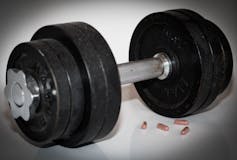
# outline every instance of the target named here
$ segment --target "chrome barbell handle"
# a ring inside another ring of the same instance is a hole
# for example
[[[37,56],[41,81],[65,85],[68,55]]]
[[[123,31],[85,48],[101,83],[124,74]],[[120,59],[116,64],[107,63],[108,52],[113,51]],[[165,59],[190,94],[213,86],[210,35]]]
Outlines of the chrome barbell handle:
[[[171,61],[169,57],[164,53],[157,53],[153,58],[143,59],[145,60],[134,61],[126,63],[120,64],[118,65],[118,69],[120,77],[120,81],[122,85],[124,84],[133,83],[150,79],[157,78],[161,80],[163,80],[167,78],[170,75],[172,67],[171,66]]]

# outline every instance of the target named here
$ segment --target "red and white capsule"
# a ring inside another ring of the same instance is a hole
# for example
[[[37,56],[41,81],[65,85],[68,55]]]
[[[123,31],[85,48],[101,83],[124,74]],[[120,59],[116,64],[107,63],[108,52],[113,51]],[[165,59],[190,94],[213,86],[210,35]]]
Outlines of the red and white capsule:
[[[169,127],[167,125],[160,123],[158,123],[157,126],[158,129],[165,131],[169,131]]]
[[[174,124],[179,125],[189,125],[189,121],[187,120],[176,119],[175,121],[174,119]]]
[[[148,122],[144,121],[141,126],[141,129],[146,129],[147,127],[147,123]]]
[[[190,128],[189,127],[185,127],[181,130],[180,134],[183,135],[185,135],[189,133],[190,132]]]

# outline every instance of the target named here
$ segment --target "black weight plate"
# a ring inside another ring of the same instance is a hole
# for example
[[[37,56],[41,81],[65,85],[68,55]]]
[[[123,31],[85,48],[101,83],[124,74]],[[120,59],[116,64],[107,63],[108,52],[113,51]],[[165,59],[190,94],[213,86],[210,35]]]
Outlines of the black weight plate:
[[[65,49],[63,50],[58,50],[56,49],[61,46],[56,45],[50,45],[48,46],[55,50],[54,55],[59,61],[63,67],[66,73],[70,91],[69,92],[69,96],[70,100],[68,100],[70,103],[70,108],[69,106],[70,111],[70,115],[68,123],[66,128],[62,135],[59,138],[59,139],[71,137],[69,136],[73,133],[76,133],[78,129],[78,124],[80,124],[83,118],[84,106],[84,91],[82,81],[79,70],[76,63],[74,59],[69,51]],[[44,41],[45,44],[48,41]],[[57,140],[54,141],[57,142]]]
[[[69,99],[70,105],[70,115],[68,123],[63,135],[60,136],[60,139],[66,138],[70,138],[71,134],[76,133],[79,127],[78,127],[81,122],[83,118],[84,108],[84,90],[82,80],[79,69],[75,60],[69,51],[61,50],[57,50],[54,54],[56,57],[61,63],[67,75],[67,79],[69,84],[70,91],[69,93],[70,101]],[[55,46],[50,46],[54,49],[57,49],[58,45],[53,45]]]
[[[40,101],[39,106],[35,109],[30,107],[31,116],[29,121],[25,121],[21,118],[16,119],[16,122],[20,130],[20,134],[28,141],[33,144],[40,147],[46,147],[54,145],[54,140],[61,136],[68,122],[69,118],[70,109],[69,100],[69,87],[66,74],[61,64],[55,56],[54,57],[55,52],[61,52],[67,50],[55,40],[39,40],[21,44],[14,49],[9,59],[7,69],[12,68],[16,68],[21,70],[27,74],[29,74],[35,78],[39,86],[40,92]],[[56,48],[52,49],[51,45],[52,46],[57,46]],[[55,89],[56,95],[52,93]]]
[[[194,114],[194,111],[198,111],[204,107],[206,102],[208,102],[213,101],[213,97],[214,98],[218,95],[218,91],[217,87],[213,89],[213,85],[216,86],[218,80],[215,79],[216,75],[214,72],[216,71],[214,64],[215,55],[210,45],[210,40],[207,36],[206,38],[205,32],[203,32],[202,28],[199,23],[196,23],[193,19],[186,15],[177,11],[178,10],[170,10],[172,11],[168,11],[168,12],[177,16],[184,21],[185,21],[186,25],[189,29],[192,34],[201,38],[198,40],[197,38],[197,43],[201,44],[200,46],[204,52],[200,52],[201,57],[201,62],[204,62],[202,66],[203,68],[203,76],[204,78],[202,82],[203,88],[200,89],[200,96],[199,94],[201,100],[198,101],[200,107],[196,108],[192,108],[194,109],[190,111]],[[195,14],[195,12],[191,11],[193,15],[193,17],[199,18],[201,22],[201,20],[205,21],[206,20],[199,15],[200,14]]]
[[[219,47],[218,49],[219,43],[215,40],[213,39],[207,29],[205,29],[203,28],[208,26],[203,26],[203,22],[205,22],[205,19],[200,16],[199,14],[195,14],[195,12],[186,10],[170,10],[169,13],[179,16],[181,18],[189,24],[191,24],[191,23],[196,26],[198,26],[199,30],[203,36],[203,41],[205,41],[207,45],[206,46],[206,53],[211,55],[210,65],[211,63],[212,67],[212,70],[208,73],[210,73],[210,79],[209,79],[211,83],[209,83],[211,88],[209,90],[208,94],[203,102],[203,105],[202,103],[198,109],[197,107],[196,111],[200,112],[199,111],[209,105],[217,96],[219,92],[219,88],[221,88],[217,85],[221,83],[217,83],[220,78],[217,77],[217,73],[219,73],[221,69],[221,66],[219,69],[216,65],[217,63],[218,67],[220,65],[219,61],[216,61],[216,52],[218,52]],[[190,28],[193,28],[191,25]],[[187,14],[188,11],[189,14]],[[186,14],[183,13],[185,12]],[[197,21],[198,19],[198,23]]]
[[[221,62],[225,71],[222,72],[224,73],[219,73],[223,75],[222,81],[219,81],[222,87],[221,88],[220,93],[224,91],[224,90],[228,85],[232,75],[233,65],[233,59],[232,55],[231,48],[228,41],[226,37],[219,27],[212,22],[206,19],[205,18],[205,22],[199,20],[203,19],[202,18],[202,16],[193,11],[186,9],[180,9],[176,11],[178,11],[188,15],[195,19],[198,23],[200,22],[202,26],[203,30],[205,29],[209,30],[209,34],[215,35],[219,42],[220,43],[218,47],[221,46],[222,49],[221,54],[219,50],[217,53],[215,51],[214,53],[220,55],[218,56],[217,56],[219,61],[223,61]],[[208,27],[208,29],[206,28],[204,27]]]
[[[201,105],[208,94],[210,89],[210,71],[212,70],[212,66],[210,63],[211,59],[211,55],[209,54],[206,41],[203,41],[203,36],[198,27],[190,22],[190,24],[178,16],[167,12],[168,13],[154,13],[144,18],[138,25],[132,37],[130,48],[130,60],[137,60],[152,57],[159,52],[166,52],[172,61],[172,75],[168,78],[162,81],[157,79],[135,83],[138,92],[147,105],[154,111],[160,114],[171,117],[179,117],[186,116],[193,113]]]
[[[224,79],[220,91],[220,93],[224,91],[227,87],[230,81],[232,76],[233,66],[233,60],[231,48],[229,43],[226,37],[219,27],[217,26],[213,23],[207,20],[206,21],[207,25],[209,26],[211,30],[215,32],[214,34],[218,35],[218,37],[222,51],[223,52],[221,52],[223,56],[222,58],[224,65],[225,70],[223,72],[225,73],[221,73],[224,75]]]
[[[223,68],[222,61],[219,61],[223,59],[221,58],[217,59],[221,50],[220,51],[220,46],[218,40],[216,36],[212,34],[205,23],[206,20],[203,17],[196,13],[195,12],[183,9],[179,10],[176,10],[172,11],[181,14],[194,23],[199,26],[201,30],[205,36],[205,38],[209,45],[209,49],[211,53],[213,56],[212,60],[213,68],[212,74],[213,74],[211,82],[212,82],[212,89],[211,89],[209,94],[204,102],[197,111],[198,112],[202,109],[208,106],[217,96],[219,92],[220,88],[221,80],[222,76],[218,76],[220,75],[218,74],[223,72]]]
[[[87,24],[78,22],[79,23],[72,23],[47,26],[40,29],[33,37],[33,39],[48,38],[53,38],[58,40],[68,48],[76,61],[81,73],[83,79],[85,98],[85,115],[77,133],[71,135],[69,139],[65,139],[60,142],[60,144],[68,147],[75,147],[92,142],[97,138],[101,138],[108,134],[112,129],[117,120],[120,108],[120,102],[121,96],[119,76],[116,63],[109,47],[106,42],[97,30]]]
[[[187,16],[188,16],[199,25],[205,36],[209,44],[211,52],[214,55],[212,60],[213,66],[213,70],[212,75],[213,73],[212,88],[211,93],[210,93],[205,102],[201,107],[200,109],[206,108],[209,105],[213,102],[220,92],[221,93],[224,89],[222,88],[226,88],[226,82],[229,83],[231,76],[233,63],[232,58],[231,51],[228,42],[225,37],[224,35],[224,39],[222,35],[221,37],[220,34],[223,34],[222,31],[218,30],[217,26],[215,25],[211,22],[209,22],[201,16],[193,11],[192,11],[184,9],[180,10],[176,10],[182,13]],[[226,41],[223,43],[227,44],[225,48],[223,46],[222,41]],[[229,58],[226,57],[231,57]]]

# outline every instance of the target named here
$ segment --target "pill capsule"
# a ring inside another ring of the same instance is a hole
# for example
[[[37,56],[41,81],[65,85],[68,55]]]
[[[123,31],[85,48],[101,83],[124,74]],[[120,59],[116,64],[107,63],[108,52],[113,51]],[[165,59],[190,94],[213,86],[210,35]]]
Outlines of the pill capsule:
[[[141,129],[146,129],[147,127],[147,123],[148,122],[144,121],[141,126]]]
[[[190,130],[189,127],[185,127],[181,130],[180,134],[183,135],[185,135],[189,133]]]
[[[189,121],[188,120],[184,120],[176,119],[174,122],[174,124],[179,125],[189,125]]]
[[[167,125],[160,123],[158,123],[157,126],[158,129],[165,131],[169,131],[169,127]]]

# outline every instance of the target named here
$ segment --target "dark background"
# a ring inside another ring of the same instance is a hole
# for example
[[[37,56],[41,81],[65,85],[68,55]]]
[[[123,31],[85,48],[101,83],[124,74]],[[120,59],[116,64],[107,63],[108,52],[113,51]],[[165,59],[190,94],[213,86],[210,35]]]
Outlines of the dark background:
[[[0,91],[0,160],[25,159],[34,159],[38,160],[43,159],[108,159],[160,159],[165,160],[180,159],[197,159],[233,160],[237,159],[237,122],[236,117],[237,113],[236,64],[237,39],[236,30],[237,26],[236,15],[236,4],[234,0],[233,1],[187,0],[178,1],[178,0],[151,1],[147,0],[141,1],[130,0],[124,1],[11,1],[1,1],[0,6]],[[185,137],[179,137],[179,127],[171,127],[171,131],[165,134],[154,129],[157,122],[163,122],[171,126],[173,120],[155,114],[148,109],[140,100],[133,86],[129,85],[122,87],[123,97],[122,106],[119,120],[112,134],[104,141],[81,148],[73,149],[68,149],[58,146],[45,149],[40,149],[33,146],[24,141],[14,130],[9,112],[9,108],[3,94],[3,89],[5,85],[5,76],[7,60],[13,48],[21,42],[28,41],[36,30],[44,25],[76,21],[83,21],[89,23],[100,31],[110,45],[113,52],[118,63],[126,62],[128,58],[128,52],[130,39],[135,27],[142,18],[150,13],[178,8],[182,8],[193,9],[214,22],[224,31],[231,45],[234,59],[234,69],[231,83],[226,91],[210,106],[211,110],[187,118],[190,122],[191,133]],[[144,131],[139,130],[139,126],[143,120],[147,120],[149,125],[148,129]]]

